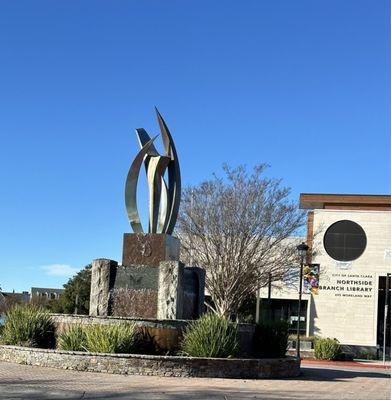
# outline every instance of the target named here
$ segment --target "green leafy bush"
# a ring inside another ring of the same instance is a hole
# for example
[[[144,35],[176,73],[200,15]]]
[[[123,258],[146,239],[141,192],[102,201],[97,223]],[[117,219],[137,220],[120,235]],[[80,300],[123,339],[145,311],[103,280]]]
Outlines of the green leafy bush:
[[[285,357],[288,345],[289,331],[288,333],[289,326],[286,321],[268,321],[256,325],[253,341],[253,349],[255,357],[264,358],[276,358]]]
[[[86,334],[83,326],[78,325],[70,327],[59,335],[58,338],[57,346],[60,350],[77,351],[86,351],[87,347]]]
[[[162,349],[157,341],[155,336],[150,333],[147,327],[143,327],[138,329],[135,340],[132,352],[136,354],[143,354],[156,355],[165,354],[164,350]]]
[[[210,357],[221,358],[234,357],[237,353],[239,348],[238,335],[238,329],[237,324],[233,323],[227,319],[213,314],[206,314],[201,318],[191,323],[185,332],[181,346],[182,352],[189,356],[198,357]]]
[[[32,347],[49,348],[53,348],[55,344],[55,328],[49,312],[38,306],[32,305],[14,305],[6,314],[1,340],[3,344]]]
[[[84,330],[86,338],[86,349],[91,352],[110,353],[130,353],[133,351],[137,332],[135,325],[130,323],[122,323],[117,325],[90,325],[85,327]]]
[[[358,359],[373,360],[377,360],[379,359],[376,354],[377,353],[371,352],[361,352],[355,357]]]
[[[330,338],[317,338],[314,345],[314,354],[316,359],[325,360],[337,360],[341,353],[341,348],[338,340]]]

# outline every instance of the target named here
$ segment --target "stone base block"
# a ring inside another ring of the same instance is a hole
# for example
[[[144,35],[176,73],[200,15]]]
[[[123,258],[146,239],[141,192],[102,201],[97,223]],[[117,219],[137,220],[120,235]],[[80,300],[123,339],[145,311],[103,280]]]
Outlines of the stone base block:
[[[111,294],[112,316],[139,318],[148,318],[155,319],[157,316],[157,291],[152,289],[142,289],[120,288],[118,289],[113,289]]]
[[[184,289],[183,285],[184,277],[184,267],[183,263],[176,261],[168,261],[164,262],[161,262],[159,269],[159,285],[157,305],[157,319],[183,319],[183,301]]]
[[[186,268],[179,260],[180,242],[177,238],[164,234],[124,234],[122,266],[115,261],[106,259],[95,259],[92,264],[92,277],[90,303],[90,316],[113,316],[170,319],[196,319],[203,313],[205,277],[205,271],[200,268]]]
[[[124,233],[123,248],[122,265],[126,266],[131,265],[145,265],[158,267],[161,261],[179,261],[180,245],[180,240],[168,234],[146,234]]]
[[[90,292],[90,307],[89,314],[93,316],[105,316],[110,315],[111,311],[110,291],[113,287],[118,266],[118,262],[108,259],[95,259],[92,263],[91,289]]]

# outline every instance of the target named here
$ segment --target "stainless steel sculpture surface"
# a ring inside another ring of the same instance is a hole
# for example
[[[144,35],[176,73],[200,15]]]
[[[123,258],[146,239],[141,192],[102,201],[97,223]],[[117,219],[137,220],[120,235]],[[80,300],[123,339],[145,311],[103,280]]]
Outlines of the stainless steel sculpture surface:
[[[181,192],[181,183],[179,163],[176,151],[172,137],[165,122],[157,109],[155,108],[164,146],[165,155],[160,155],[155,147],[153,143],[158,135],[151,138],[144,129],[136,129],[136,133],[138,137],[141,149],[135,158],[129,170],[126,181],[125,190],[125,201],[128,217],[134,233],[144,233],[137,207],[137,187],[139,172],[144,161],[147,177],[149,193],[149,233],[161,233],[172,234],[177,218],[179,208]],[[164,175],[167,171],[168,183],[166,183]]]

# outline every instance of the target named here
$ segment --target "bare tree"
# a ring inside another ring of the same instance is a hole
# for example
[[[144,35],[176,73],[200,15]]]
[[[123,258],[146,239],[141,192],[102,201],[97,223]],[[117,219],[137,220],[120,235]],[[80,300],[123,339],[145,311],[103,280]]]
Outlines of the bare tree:
[[[0,315],[6,314],[8,310],[15,306],[17,304],[22,304],[22,301],[12,294],[2,295],[4,294],[0,293]]]
[[[183,192],[177,233],[181,239],[183,260],[205,268],[207,272],[206,286],[213,300],[215,312],[221,315],[235,313],[244,300],[258,289],[267,285],[270,275],[275,282],[282,278],[292,263],[296,264],[296,243],[288,239],[304,224],[304,212],[298,209],[297,205],[289,200],[290,189],[282,186],[280,180],[267,178],[264,174],[267,165],[257,165],[250,174],[243,165],[234,169],[224,165],[225,179],[216,176],[194,187],[188,187]]]

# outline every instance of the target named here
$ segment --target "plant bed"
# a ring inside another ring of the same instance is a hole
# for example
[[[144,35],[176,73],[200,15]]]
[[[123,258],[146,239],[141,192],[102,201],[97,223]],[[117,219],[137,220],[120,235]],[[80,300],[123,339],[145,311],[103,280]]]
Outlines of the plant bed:
[[[127,317],[101,316],[76,315],[66,314],[51,314],[53,320],[56,327],[56,333],[59,334],[71,326],[90,325],[102,324],[105,325],[115,325],[124,322],[134,323],[137,327],[146,329],[156,340],[163,351],[171,353],[176,352],[179,348],[183,333],[192,321],[190,320],[172,320],[131,318]],[[239,350],[238,357],[246,358],[251,356],[252,350],[251,345],[255,327],[253,324],[238,324],[239,334]]]
[[[175,356],[165,356],[130,354],[115,354],[80,352],[63,351],[46,349],[0,345],[0,361],[11,362],[22,364],[90,372],[100,372],[129,375],[143,375],[181,377],[235,378],[250,379],[273,378],[287,378],[299,376],[300,371],[300,360],[292,357],[269,359],[213,358],[206,358]]]

